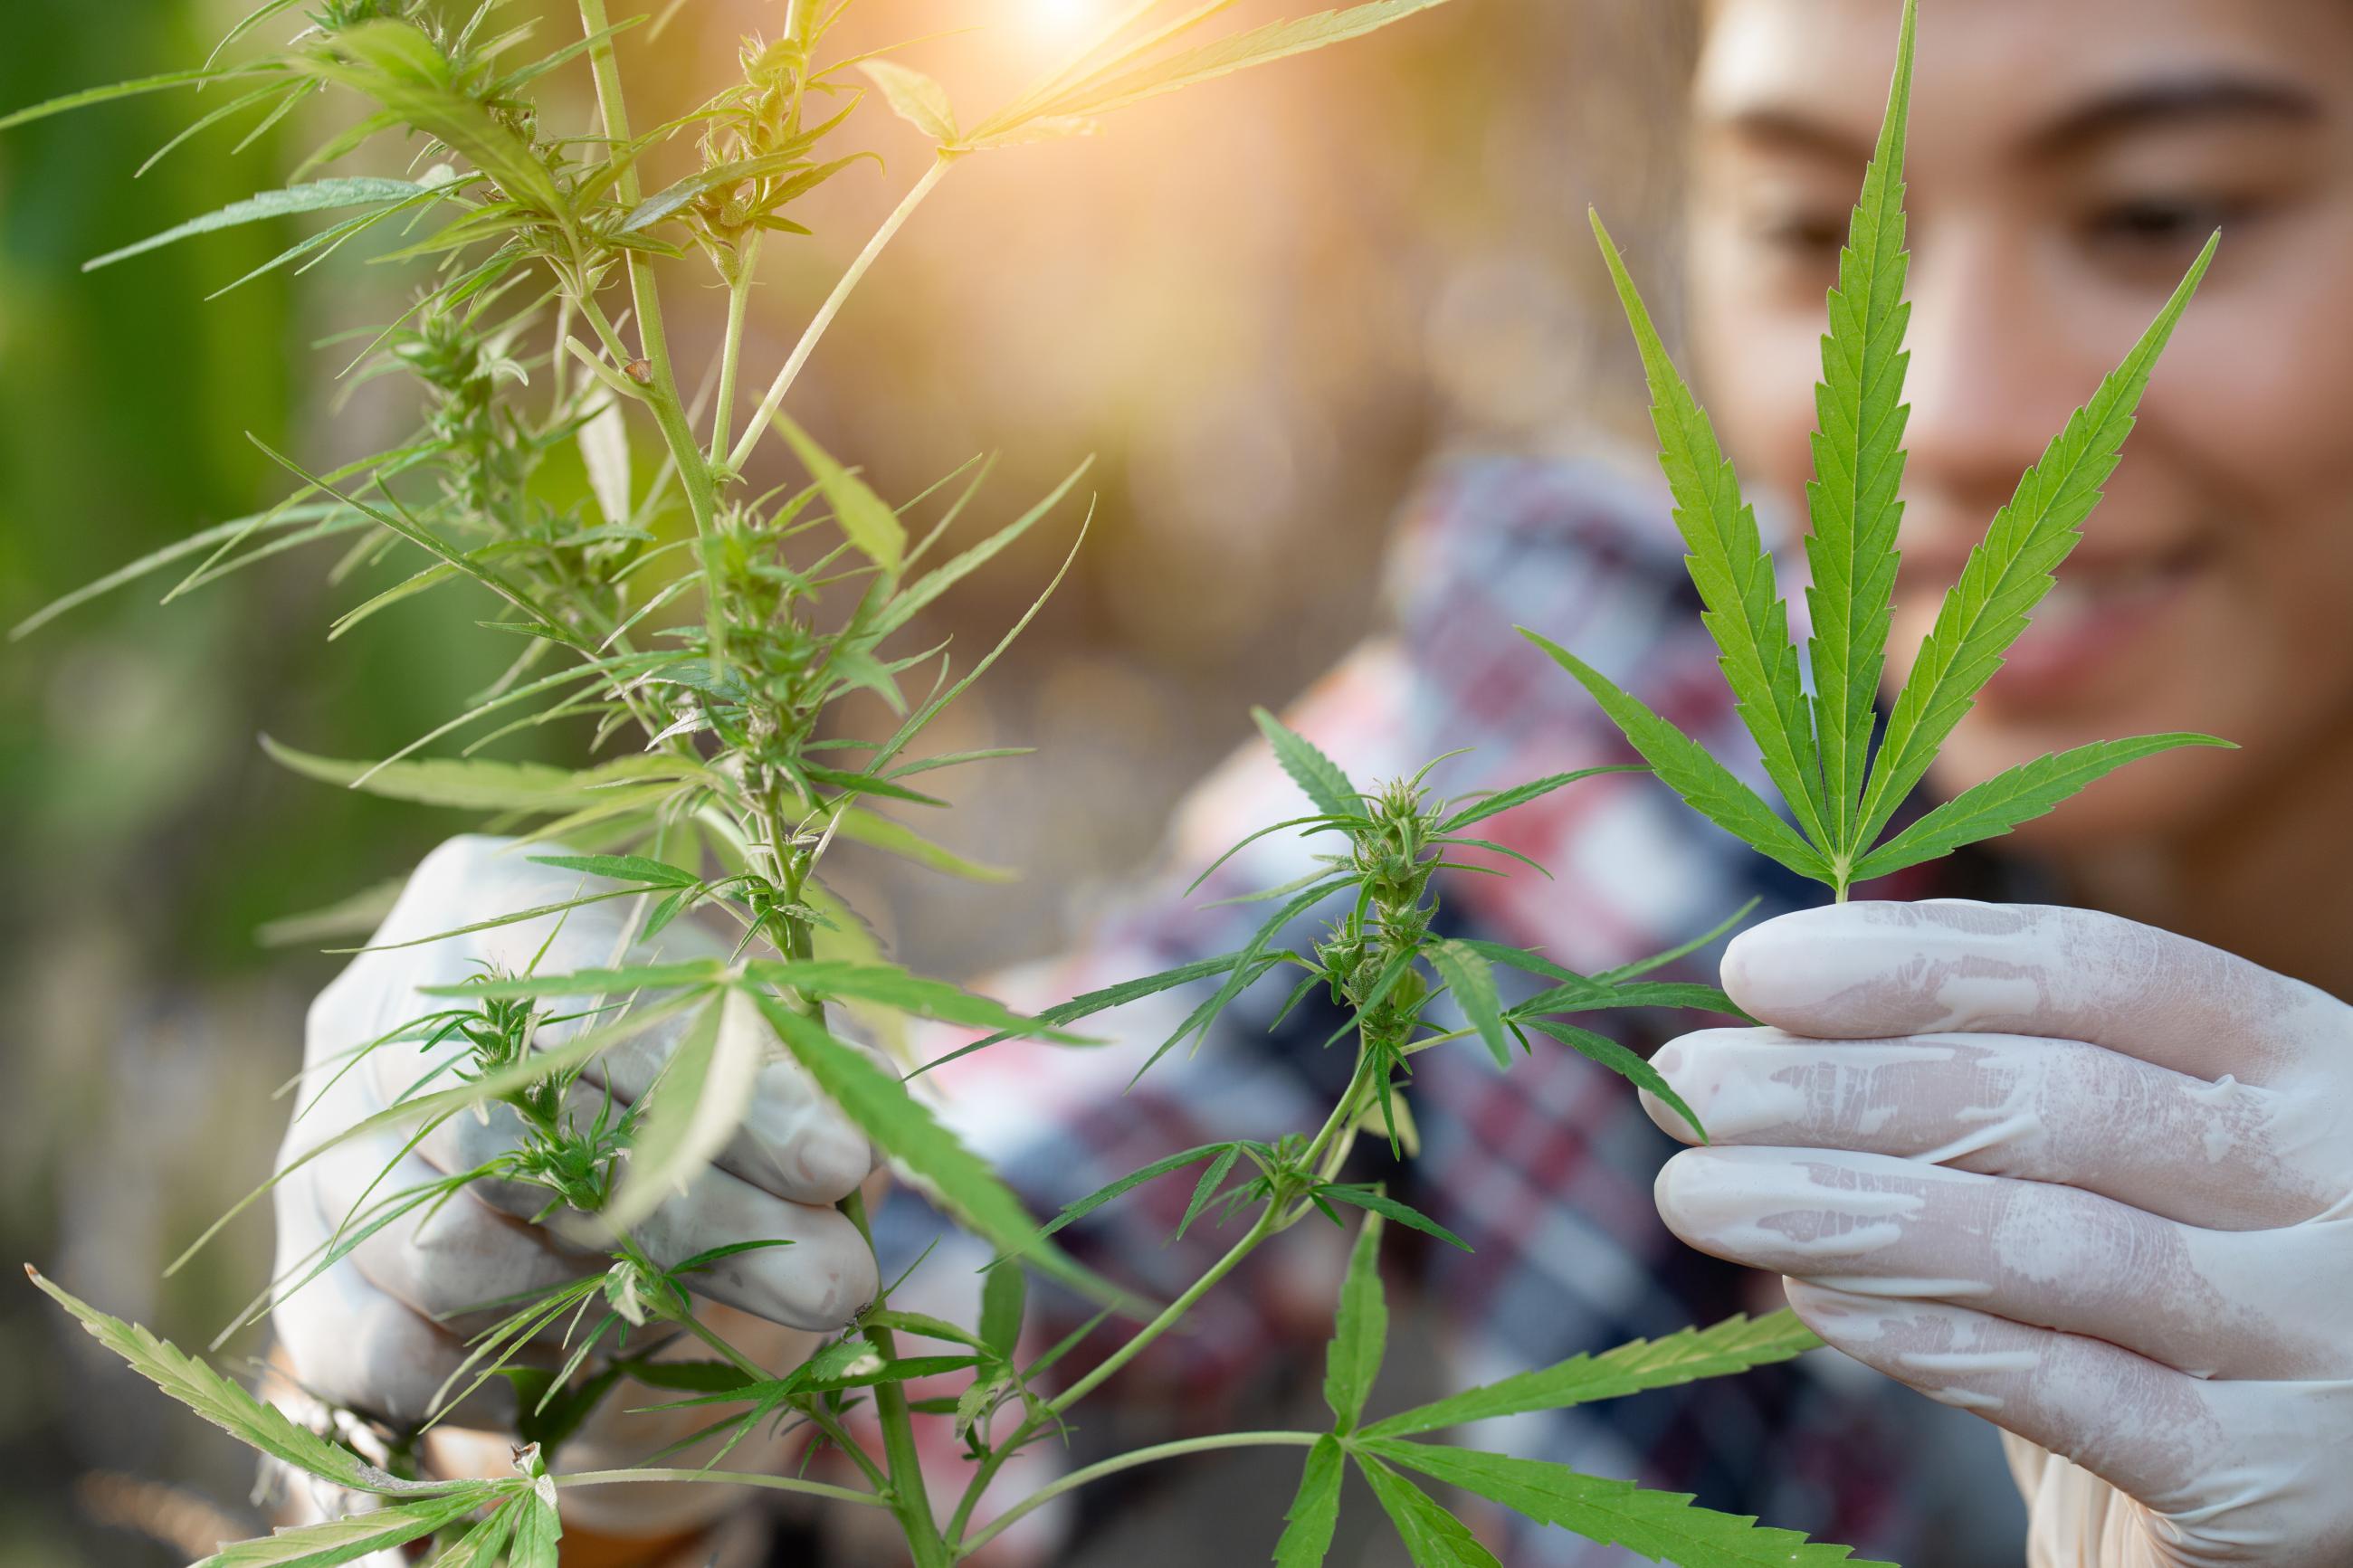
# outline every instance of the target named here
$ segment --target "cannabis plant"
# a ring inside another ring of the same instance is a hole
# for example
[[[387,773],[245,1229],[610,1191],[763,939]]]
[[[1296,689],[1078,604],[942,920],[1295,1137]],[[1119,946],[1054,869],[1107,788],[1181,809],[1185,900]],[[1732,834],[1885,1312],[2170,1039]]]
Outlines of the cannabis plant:
[[[320,473],[276,452],[294,488],[270,510],[199,533],[58,602],[19,632],[110,586],[184,564],[175,595],[309,542],[336,542],[339,576],[375,576],[332,637],[430,591],[471,591],[516,652],[471,707],[385,760],[350,763],[271,745],[288,767],[353,789],[489,813],[579,891],[484,923],[556,920],[589,902],[627,900],[631,943],[602,969],[476,973],[332,1068],[407,1049],[427,1063],[396,1105],[320,1144],[509,1107],[523,1136],[491,1164],[403,1189],[386,1174],[238,1321],[247,1323],[375,1236],[486,1180],[524,1184],[606,1242],[597,1268],[506,1308],[434,1400],[432,1421],[493,1376],[522,1390],[517,1475],[441,1479],[417,1469],[412,1431],[388,1434],[386,1465],[293,1419],[195,1359],[34,1278],[100,1339],[174,1397],[281,1463],[375,1501],[364,1512],[227,1548],[211,1563],[329,1563],[412,1543],[440,1565],[555,1563],[561,1489],[653,1479],[758,1486],[891,1515],[920,1568],[957,1562],[1054,1497],[1148,1462],[1248,1445],[1304,1451],[1275,1562],[1294,1568],[1324,1562],[1353,1466],[1421,1565],[1496,1562],[1426,1482],[1472,1492],[1536,1521],[1674,1563],[1832,1564],[1849,1553],[1668,1494],[1438,1439],[1463,1424],[1631,1394],[1788,1358],[1819,1342],[1786,1312],[1637,1342],[1368,1419],[1387,1331],[1377,1254],[1385,1224],[1463,1245],[1444,1224],[1346,1174],[1357,1146],[1409,1156],[1414,1058],[1433,1049],[1483,1047],[1502,1071],[1543,1041],[1586,1056],[1691,1114],[1642,1058],[1572,1018],[1626,1006],[1737,1011],[1715,987],[1651,978],[1738,921],[1651,959],[1589,976],[1511,945],[1440,934],[1440,874],[1499,874],[1478,825],[1615,764],[1449,799],[1421,773],[1367,789],[1268,713],[1257,722],[1311,809],[1253,835],[1300,833],[1324,847],[1240,948],[1029,1015],[891,963],[820,873],[827,850],[848,838],[951,871],[970,868],[886,812],[941,805],[916,780],[1003,752],[914,756],[910,748],[1036,613],[965,669],[901,642],[921,612],[1063,503],[1081,474],[961,552],[930,563],[988,471],[976,462],[894,506],[786,416],[784,401],[829,321],[918,202],[966,159],[1012,143],[1081,133],[1125,103],[1374,30],[1440,0],[1382,0],[1195,43],[1229,0],[1134,0],[1063,67],[969,126],[930,77],[879,56],[828,59],[824,46],[849,0],[787,5],[777,37],[746,42],[731,81],[689,115],[633,133],[616,47],[637,24],[579,0],[580,37],[544,52],[491,0],[459,15],[425,0],[329,0],[280,49],[24,110],[6,123],[135,92],[221,82],[232,90],[191,132],[247,114],[272,124],[316,93],[356,95],[360,115],[315,151],[291,184],[97,260],[102,265],[200,231],[292,213],[346,212],[268,264],[311,266],[371,233],[427,268],[413,305],[364,344],[349,374],[409,380],[422,417],[399,446]],[[2073,544],[2191,278],[2140,346],[2029,474],[1952,595],[1873,760],[1870,744],[1894,557],[1903,358],[1901,161],[1913,32],[1908,6],[1889,112],[1831,303],[1814,501],[1812,694],[1802,689],[1768,556],[1708,429],[1603,237],[1650,374],[1669,481],[1728,679],[1799,826],[1570,653],[1545,646],[1599,696],[1655,773],[1713,819],[1834,890],[2010,826],[2125,758],[2202,737],[2163,736],[2062,754],[1968,792],[1873,847]],[[695,1277],[763,1237],[664,1265],[631,1238],[651,1206],[699,1173],[739,1122],[758,1065],[776,1052],[796,1060],[913,1184],[996,1254],[971,1325],[899,1309],[888,1289],[799,1364],[763,1366],[696,1314]],[[1353,1071],[1315,1125],[1171,1152],[1039,1221],[928,1107],[922,1072],[1011,1037],[1075,1043],[1074,1025],[1134,999],[1189,987],[1200,999],[1136,1070],[1200,1039],[1245,990],[1279,973],[1337,1007]],[[1358,1226],[1325,1363],[1329,1426],[1192,1437],[1100,1459],[1008,1504],[989,1495],[1008,1458],[1044,1440],[1249,1257],[1303,1221],[1348,1222]],[[739,426],[744,305],[758,267],[805,232],[793,204],[866,154],[842,149],[862,92],[852,69],[936,144],[934,160],[841,279]],[[1181,1223],[1234,1232],[1223,1255],[1166,1304],[1138,1300],[1065,1252],[1057,1234],[1149,1181],[1198,1168]],[[549,1461],[624,1375],[710,1414],[721,1453],[700,1468],[561,1473]],[[667,343],[658,279],[707,268],[727,294],[727,325],[710,374],[682,376]],[[653,1087],[628,1104],[576,1093],[600,1055],[659,1026],[680,1042]],[[746,1436],[784,1426],[839,1454],[850,1484],[719,1468]],[[881,1034],[912,1016],[980,1037],[905,1071],[842,1037],[846,1012]],[[596,759],[565,770],[479,756],[497,738],[562,720],[586,727]],[[1040,1353],[1024,1346],[1029,1275],[1095,1299],[1103,1312]],[[968,1466],[955,1498],[934,1500],[916,1457],[918,1423],[944,1423]],[[416,143],[413,176],[303,174],[396,136]],[[559,130],[533,85],[585,68],[598,122]],[[664,961],[653,941],[686,919],[730,931],[725,954]],[[754,492],[743,473],[772,434],[807,475],[798,487]],[[544,467],[567,447],[586,465],[595,508],[560,500]],[[853,693],[879,698],[896,723],[864,738],[840,710]],[[658,468],[641,483],[628,460],[632,420],[659,436]],[[522,1365],[520,1348],[552,1336],[569,1347],[557,1369]],[[267,0],[224,44],[241,44],[297,0]],[[1098,1333],[1113,1341],[1075,1378],[1056,1366]],[[641,170],[669,158],[691,167],[649,196]],[[709,1358],[652,1360],[684,1336]]]

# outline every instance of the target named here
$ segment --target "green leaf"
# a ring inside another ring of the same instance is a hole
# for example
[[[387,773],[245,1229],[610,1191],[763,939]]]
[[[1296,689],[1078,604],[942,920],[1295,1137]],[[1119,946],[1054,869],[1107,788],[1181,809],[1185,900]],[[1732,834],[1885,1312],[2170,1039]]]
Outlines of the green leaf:
[[[1377,1258],[1383,1216],[1368,1210],[1360,1226],[1340,1295],[1334,1335],[1328,1345],[1324,1395],[1335,1418],[1335,1432],[1344,1436],[1355,1429],[1380,1368],[1386,1346],[1388,1315]]]
[[[428,1560],[430,1568],[504,1568],[507,1551],[514,1534],[521,1510],[511,1501],[469,1530],[444,1552]]]
[[[1524,1016],[1514,1019],[1521,1026],[1536,1030],[1623,1077],[1666,1103],[1690,1125],[1701,1143],[1709,1140],[1695,1113],[1648,1060],[1621,1044],[1592,1031],[1546,1017]]]
[[[1021,1258],[1098,1301],[1127,1307],[1132,1299],[1043,1238],[1039,1228],[995,1172],[908,1091],[902,1080],[860,1050],[837,1039],[820,1025],[763,990],[749,993],[790,1051],[827,1095],[911,1178],[965,1226],[1009,1258]]]
[[[1501,1068],[1509,1068],[1512,1058],[1502,1018],[1501,1005],[1489,961],[1460,942],[1441,937],[1427,943],[1422,951]]]
[[[894,965],[814,960],[805,961],[751,960],[744,965],[745,973],[768,984],[791,987],[810,995],[849,998],[877,1003],[940,1021],[1069,1044],[1086,1044],[1085,1038],[1059,1029],[1042,1020],[1016,1014],[1000,1003],[942,981],[918,976]]]
[[[1290,729],[1264,708],[1252,708],[1252,719],[1270,742],[1282,768],[1324,814],[1343,817],[1361,816],[1363,808],[1358,792],[1342,770],[1312,743]]]
[[[1416,1568],[1503,1568],[1499,1562],[1454,1516],[1424,1491],[1361,1447],[1355,1451],[1361,1470],[1399,1534]]]
[[[1181,1239],[1190,1226],[1216,1196],[1219,1188],[1239,1161],[1242,1152],[1241,1145],[1229,1144],[1203,1172],[1172,1239]]]
[[[1197,48],[1170,55],[1061,95],[1039,106],[1039,112],[1060,118],[1099,115],[1151,97],[1362,37],[1442,3],[1446,0],[1373,0],[1367,3],[1269,24]],[[1002,136],[1007,131],[993,124],[981,128],[984,133]]]
[[[2071,553],[2134,425],[2134,414],[2158,357],[2213,257],[2219,234],[2209,241],[2147,331],[2022,476],[2010,501],[1998,512],[1983,542],[1973,548],[1954,587],[1948,591],[1912,671],[1894,704],[1870,779],[1855,844],[1870,844],[1925,773],[1946,738],[1969,708],[2054,581],[2052,573]]]
[[[1686,1329],[1658,1341],[1635,1341],[1596,1356],[1579,1355],[1546,1368],[1526,1372],[1389,1416],[1364,1428],[1365,1436],[1401,1436],[1534,1411],[1558,1409],[1701,1379],[1733,1374],[1760,1365],[1782,1362],[1820,1346],[1822,1342],[1786,1310],[1755,1320],[1740,1315],[1704,1329]]]
[[[1673,519],[1689,552],[1685,563],[1704,605],[1702,618],[1720,651],[1720,664],[1744,721],[1757,743],[1766,770],[1814,844],[1824,844],[1819,764],[1798,660],[1769,552],[1706,416],[1670,360],[1615,246],[1596,213],[1591,223],[1638,344],[1652,401],[1651,418],[1661,444],[1659,459],[1673,498]]]
[[[978,1333],[986,1347],[1009,1363],[1018,1343],[1025,1309],[1026,1278],[1018,1262],[1005,1261],[987,1271],[984,1280]]]
[[[1352,876],[1340,876],[1318,883],[1302,891],[1264,921],[1236,961],[1220,990],[1196,1008],[1137,1069],[1138,1078],[1180,1042],[1198,1032],[1204,1039],[1218,1016],[1251,984],[1262,976],[1280,957],[1261,963],[1268,946],[1292,921],[1355,883]]]
[[[1671,948],[1600,973],[1593,978],[1600,983],[1610,984],[1662,968],[1707,946],[1734,929],[1759,905],[1762,897],[1753,896],[1736,911],[1710,930]]]
[[[624,1180],[608,1208],[609,1223],[624,1231],[633,1227],[699,1174],[732,1137],[750,1107],[770,1034],[742,991],[730,987],[715,1005],[706,1005],[692,1017],[653,1088],[626,1163]]]
[[[1884,1568],[1893,1565],[1852,1563],[1850,1547],[1810,1542],[1800,1533],[1757,1525],[1754,1519],[1695,1508],[1688,1495],[1642,1489],[1630,1482],[1590,1477],[1553,1463],[1383,1438],[1366,1441],[1358,1452],[1370,1476],[1374,1461],[1392,1462],[1495,1501],[1537,1522],[1560,1526],[1599,1544],[1619,1545],[1683,1568]]]
[[[1229,973],[1244,956],[1239,952],[1176,966],[1155,974],[1127,981],[1090,992],[1042,1011],[1039,1016],[1055,1024],[1073,1022],[1149,995],[1156,994],[1191,982]]]
[[[668,990],[684,986],[713,986],[728,977],[726,966],[715,958],[556,973],[491,978],[481,977],[420,987],[421,994],[486,999],[515,999],[546,997],[578,997],[621,994],[641,990]]]
[[[1003,884],[1017,879],[1018,873],[1009,868],[972,860],[937,844],[902,824],[863,808],[850,806],[839,815],[837,832],[840,837],[873,847],[943,873],[974,881]]]
[[[923,794],[873,773],[858,773],[830,768],[804,762],[798,764],[800,772],[812,782],[850,794],[865,794],[938,807],[948,804],[938,797]]]
[[[611,784],[679,776],[680,759],[649,754],[577,772],[539,764],[470,759],[435,760],[377,763],[324,758],[295,750],[264,734],[259,744],[274,762],[305,776],[391,798],[429,805],[485,811],[554,812],[594,805],[611,796]]]
[[[2171,732],[2085,744],[2011,767],[1939,805],[1857,862],[1852,876],[1859,883],[1946,854],[1965,845],[2004,834],[2021,823],[2046,814],[2060,803],[2127,763],[2185,746],[2236,748],[2232,742],[2195,732]]]
[[[405,876],[385,879],[325,907],[269,921],[255,930],[255,941],[263,947],[280,947],[345,937],[364,936],[375,930],[393,909],[408,879]]]
[[[1545,795],[1565,786],[1599,774],[1650,771],[1645,764],[1610,764],[1554,774],[1490,795],[1453,814],[1440,824],[1436,831],[1441,837]]]
[[[174,88],[282,70],[276,62],[229,68],[206,68],[169,72],[75,91],[0,115],[0,132],[26,123],[96,104]]]
[[[1341,1482],[1345,1472],[1345,1454],[1336,1438],[1327,1436],[1319,1438],[1308,1452],[1299,1489],[1285,1515],[1286,1526],[1272,1553],[1276,1568],[1320,1568],[1325,1561],[1336,1526]]]
[[[1055,1218],[1043,1226],[1041,1234],[1052,1234],[1129,1191],[1160,1176],[1208,1158],[1229,1146],[1209,1143],[1162,1158],[1124,1175],[1082,1197],[1064,1205]]]
[[[339,503],[282,506],[223,522],[155,550],[53,601],[9,629],[10,641],[22,639],[61,614],[188,556],[231,545],[259,531],[280,531],[308,525],[311,531],[299,537],[303,543],[332,532],[348,532],[369,525],[370,520],[360,514],[349,512]]]
[[[885,1328],[966,1345],[979,1352],[988,1348],[976,1332],[929,1315],[898,1309],[874,1308],[860,1315],[857,1321],[859,1325]]]
[[[334,30],[311,52],[293,57],[296,69],[371,96],[392,114],[464,155],[501,187],[508,197],[554,216],[565,212],[565,205],[550,174],[522,138],[456,84],[450,61],[424,32],[406,22],[383,17]]]
[[[27,1265],[25,1272],[34,1284],[79,1320],[90,1335],[171,1397],[244,1443],[306,1472],[353,1490],[386,1495],[442,1493],[469,1482],[410,1482],[387,1473],[296,1424],[278,1409],[139,1325],[101,1313],[58,1286]]]
[[[1534,952],[1483,939],[1458,938],[1458,943],[1484,958],[1491,963],[1552,979],[1557,983],[1553,991],[1546,994],[1587,994],[1595,999],[1597,1005],[1605,1005],[1610,990],[1602,982],[1577,973]],[[1514,1008],[1514,1013],[1528,1010],[1528,1004],[1523,1003]]]
[[[674,888],[695,887],[702,879],[681,868],[643,857],[623,855],[527,857],[532,862],[615,880]]]
[[[1601,985],[1588,980],[1574,982],[1537,994],[1511,1009],[1511,1017],[1630,1007],[1691,1008],[1741,1016],[1738,1008],[1719,987],[1692,983],[1644,982]]]
[[[955,116],[946,93],[935,80],[920,71],[887,59],[870,59],[860,62],[860,68],[878,85],[893,111],[927,136],[944,145],[958,141]]]
[[[1358,1207],[1430,1235],[1467,1252],[1473,1250],[1469,1244],[1441,1225],[1407,1205],[1388,1196],[1377,1188],[1365,1185],[1328,1184],[1314,1188],[1314,1195]]]
[[[895,574],[902,568],[906,543],[905,529],[895,513],[871,489],[831,457],[790,418],[779,411],[773,421],[820,489],[843,534],[854,547],[887,572]]]
[[[524,613],[531,630],[587,651],[575,634],[565,629],[526,590],[485,563],[481,552],[463,552],[420,523],[394,500],[395,511],[386,511],[335,491],[329,480],[314,474],[248,431],[248,438],[254,446],[311,489],[332,497],[359,510],[380,526],[419,546],[488,588]]]
[[[1813,625],[1809,648],[1814,688],[1810,702],[1822,779],[1823,847],[1838,860],[1852,856],[1898,564],[1899,488],[1906,458],[1901,444],[1909,410],[1900,400],[1908,357],[1901,347],[1911,308],[1903,298],[1907,265],[1903,174],[1916,5],[1906,0],[1901,24],[1897,61],[1879,137],[1828,300],[1830,331],[1821,340],[1822,379],[1816,388],[1817,428],[1810,437],[1815,475],[1805,487],[1811,525],[1805,544],[1813,579],[1807,592]]]
[[[490,1483],[475,1482],[450,1495],[392,1505],[377,1510],[324,1522],[280,1531],[270,1536],[230,1544],[195,1564],[193,1568],[329,1568],[417,1541],[458,1521],[496,1495]]]
[[[323,180],[257,195],[82,263],[82,271],[89,272],[192,236],[290,215],[357,205],[397,203],[427,196],[451,181],[428,184],[382,177],[346,177]]]
[[[633,1362],[626,1368],[632,1380],[652,1388],[690,1393],[726,1393],[746,1388],[752,1381],[744,1372],[730,1363],[715,1361],[687,1362],[659,1360]]]
[[[1092,457],[1079,464],[1056,488],[1016,520],[913,582],[891,599],[876,619],[876,630],[881,635],[896,629],[960,581],[1007,548],[1059,504],[1094,462]]]
[[[880,163],[879,154],[862,153],[821,164],[808,165],[800,152],[786,152],[715,164],[679,181],[633,207],[618,226],[618,233],[640,232],[701,197],[745,181],[786,173],[793,175],[775,190],[765,194],[765,205],[774,207],[821,184],[854,163],[870,158]]]
[[[1549,639],[1521,626],[1520,631],[1583,685],[1664,783],[1695,810],[1719,826],[1801,876],[1826,883],[1831,879],[1830,865],[1757,795],[1702,748],[1630,694]]]
[[[807,1385],[813,1390],[835,1390],[903,1383],[971,1368],[976,1364],[976,1358],[970,1355],[935,1355],[881,1360],[869,1348],[845,1370],[834,1375],[811,1378]]]
[[[552,1484],[543,1494],[537,1490],[517,1497],[509,1507],[521,1511],[507,1560],[507,1568],[559,1568],[559,1542],[564,1531]]]

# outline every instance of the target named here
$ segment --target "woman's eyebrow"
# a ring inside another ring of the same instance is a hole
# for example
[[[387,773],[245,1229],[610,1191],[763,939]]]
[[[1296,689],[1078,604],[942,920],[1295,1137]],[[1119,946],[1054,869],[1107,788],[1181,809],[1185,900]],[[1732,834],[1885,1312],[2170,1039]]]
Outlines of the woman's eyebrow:
[[[2253,120],[2298,124],[2321,121],[2326,111],[2320,98],[2302,86],[2279,79],[2240,74],[2201,73],[2135,81],[2101,91],[2027,132],[2021,145],[2031,154],[2046,157],[2071,154],[2125,134],[2203,123]],[[1823,118],[1813,108],[1766,100],[1700,118],[1704,129],[1859,168],[1872,154],[1871,138],[1847,123]]]
[[[2133,82],[2113,89],[2064,111],[2026,137],[2028,150],[2044,155],[2066,154],[2127,133],[2207,122],[2252,120],[2302,123],[2321,120],[2325,110],[2318,97],[2300,85],[2274,79],[2233,74],[2204,73]]]

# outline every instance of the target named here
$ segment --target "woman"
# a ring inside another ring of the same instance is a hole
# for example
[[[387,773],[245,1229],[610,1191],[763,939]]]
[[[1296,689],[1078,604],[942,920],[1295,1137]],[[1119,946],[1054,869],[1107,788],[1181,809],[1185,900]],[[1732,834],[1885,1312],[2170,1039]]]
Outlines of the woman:
[[[1969,864],[1865,890],[1897,900],[1969,891],[2075,910],[1862,902],[1754,926],[1722,958],[1725,984],[1770,1030],[1710,1030],[1666,1044],[1656,1058],[1719,1141],[1665,1163],[1657,1207],[1704,1258],[1664,1244],[1644,1194],[1663,1150],[1615,1085],[1574,1060],[1535,1058],[1508,1075],[1436,1052],[1412,1089],[1424,1151],[1397,1179],[1477,1247],[1407,1258],[1456,1384],[1751,1305],[1751,1267],[1787,1275],[1799,1313],[1855,1359],[2000,1426],[2031,1513],[2032,1561],[2042,1564],[2338,1563],[2353,1559],[2353,1489],[2341,1484],[2353,1403],[2353,864],[2338,773],[2353,754],[2353,9],[2333,0],[1940,0],[1924,16],[1911,129],[1911,457],[1891,682],[1993,510],[2220,224],[2222,256],[2172,342],[2088,541],[1930,781],[1945,795],[2046,750],[2143,731],[2210,730],[2244,747],[2138,763]],[[1713,744],[1736,733],[1655,493],[1592,468],[1484,463],[1442,479],[1399,552],[1400,623],[1309,694],[1295,718],[1361,780],[1476,743],[1445,787],[1474,788],[1620,754],[1604,723],[1508,630],[1525,621],[1585,655]],[[1891,0],[1719,0],[1694,79],[1689,316],[1705,394],[1753,496],[1800,516],[1822,300],[1893,58]],[[1921,1563],[1931,1559],[1906,1497],[1933,1468],[1899,1409],[1829,1374],[1783,1371],[1569,1413],[1514,1435],[1514,1449],[1639,1476]],[[1313,1019],[1270,1041],[1242,1021],[1122,1099],[1128,1053],[1047,1058],[1018,1045],[967,1058],[955,1114],[1044,1203],[1186,1144],[1286,1121],[1329,1071]],[[1801,895],[1639,778],[1598,781],[1496,821],[1561,878],[1453,889],[1450,918],[1590,968],[1667,944],[1757,893],[1784,911]],[[435,1384],[450,1352],[418,1314],[540,1237],[454,1205],[456,1237],[386,1238],[278,1316],[298,1373],[363,1408]],[[768,1162],[728,1192],[802,1245],[746,1265],[736,1303],[803,1329],[824,1329],[871,1283],[871,1264],[819,1220],[865,1162],[797,1156],[842,1129],[780,1089]],[[1237,1281],[1146,1392],[1181,1377],[1193,1409],[1296,1358],[1297,1268]],[[1033,1003],[1219,947],[1218,916],[1177,910],[1165,888],[1079,957],[1003,987]],[[1229,839],[1291,812],[1271,762],[1248,754],[1204,788],[1180,819],[1173,863],[1188,871]],[[517,896],[474,842],[429,861],[393,923],[445,930]],[[416,974],[363,960],[313,1012],[311,1050],[339,1050],[406,1006]],[[688,1521],[612,1514],[615,1561],[662,1561]],[[281,1191],[281,1222],[295,1237],[331,1203],[333,1161]],[[1616,1561],[1549,1531],[1499,1542],[1513,1563]],[[1145,1279],[1186,1277],[1184,1250],[1130,1240]],[[1279,879],[1290,851],[1272,845],[1230,872],[1234,889]]]

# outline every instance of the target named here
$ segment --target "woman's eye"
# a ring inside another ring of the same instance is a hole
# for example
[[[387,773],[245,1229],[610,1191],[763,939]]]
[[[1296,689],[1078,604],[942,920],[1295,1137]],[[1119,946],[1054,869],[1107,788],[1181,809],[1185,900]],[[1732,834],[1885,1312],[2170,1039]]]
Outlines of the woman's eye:
[[[1846,238],[1844,213],[1820,212],[1788,212],[1761,215],[1750,226],[1751,235],[1758,242],[1796,258],[1833,257]]]
[[[2086,226],[2088,237],[2096,246],[2129,252],[2168,255],[2201,243],[2216,228],[2247,215],[2244,205],[2221,196],[2140,196],[2113,203],[2094,211]]]

